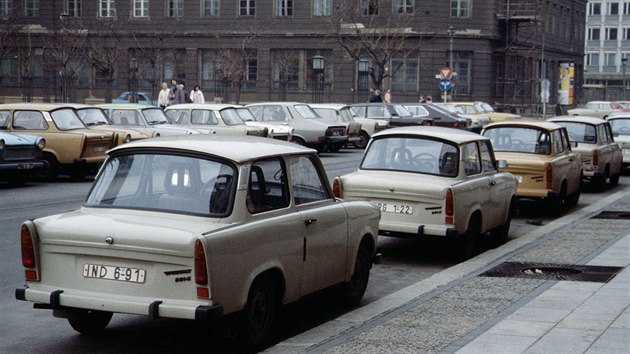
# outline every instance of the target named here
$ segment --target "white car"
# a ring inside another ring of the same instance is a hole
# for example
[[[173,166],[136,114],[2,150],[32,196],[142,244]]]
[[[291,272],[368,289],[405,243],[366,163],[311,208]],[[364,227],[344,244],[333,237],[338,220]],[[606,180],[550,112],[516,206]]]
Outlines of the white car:
[[[79,210],[27,221],[21,227],[22,260],[27,285],[16,290],[17,299],[36,303],[37,308],[52,309],[54,317],[65,317],[76,331],[87,334],[104,330],[114,313],[144,315],[153,318],[171,318],[208,321],[239,312],[239,341],[255,347],[265,343],[277,325],[280,306],[327,287],[336,286],[340,301],[352,305],[359,304],[367,287],[371,265],[378,259],[376,252],[379,210],[368,202],[336,200],[316,151],[292,143],[263,138],[238,136],[216,136],[204,134],[147,139],[121,145],[111,150],[84,204]]]
[[[604,119],[612,113],[617,112],[623,109],[624,107],[618,103],[610,101],[589,101],[584,107],[571,109],[567,111],[568,115],[575,116],[589,116],[596,117]]]
[[[630,112],[612,114],[606,119],[610,123],[613,134],[614,141],[618,143],[622,149],[622,157],[623,155],[622,166],[626,168],[630,166]]]
[[[232,106],[221,104],[195,104],[187,103],[167,106],[164,111],[166,115],[174,124],[195,129],[208,134],[227,135],[246,135],[264,137],[268,137],[270,131],[265,127],[247,125]]]
[[[156,106],[151,106],[139,104],[119,104],[112,103],[96,105],[106,111],[109,118],[113,125],[137,129],[139,128],[152,129],[158,132],[160,136],[186,135],[195,134],[203,134],[199,130],[183,126],[172,124],[166,116],[161,108]]]
[[[472,132],[450,128],[421,126],[387,129],[372,136],[358,171],[334,179],[333,185],[336,195],[347,200],[368,200],[378,205],[382,213],[379,228],[380,235],[410,238],[431,236],[449,238],[455,241],[459,255],[464,259],[473,255],[476,239],[490,231],[500,240],[505,240],[508,234],[511,218],[516,209],[516,199],[517,181],[511,174],[498,171],[490,140]]]
[[[345,125],[347,131],[348,139],[346,144],[350,144],[356,147],[364,148],[369,140],[370,135],[364,130],[362,130],[362,125],[354,119],[354,115],[349,105],[344,104],[326,103],[314,103],[309,104],[314,111],[323,118],[333,123]],[[342,148],[344,144],[339,144],[331,147],[331,151],[336,152]]]

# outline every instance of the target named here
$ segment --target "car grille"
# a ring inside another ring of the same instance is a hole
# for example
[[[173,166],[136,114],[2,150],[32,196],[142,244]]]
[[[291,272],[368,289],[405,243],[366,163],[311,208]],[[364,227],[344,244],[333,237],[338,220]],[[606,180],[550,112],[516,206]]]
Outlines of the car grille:
[[[346,134],[346,128],[344,127],[330,127],[332,128],[328,128],[326,136],[345,136]]]
[[[39,151],[33,147],[13,148],[7,148],[4,153],[4,160],[8,161],[11,160],[15,160],[34,159],[39,157]]]

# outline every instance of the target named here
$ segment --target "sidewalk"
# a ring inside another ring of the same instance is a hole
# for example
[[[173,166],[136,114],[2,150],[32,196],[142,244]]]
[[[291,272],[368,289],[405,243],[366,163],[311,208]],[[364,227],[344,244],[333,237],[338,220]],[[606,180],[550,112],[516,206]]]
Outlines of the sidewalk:
[[[626,189],[609,196],[596,203],[541,227],[530,233],[435,275],[268,349],[270,353],[492,353],[630,353],[630,269],[625,269],[630,263],[630,190]],[[593,279],[605,271],[618,271],[609,281]],[[511,267],[517,270],[512,273],[503,271]],[[523,273],[522,268],[535,270]],[[605,266],[594,269],[587,266]]]

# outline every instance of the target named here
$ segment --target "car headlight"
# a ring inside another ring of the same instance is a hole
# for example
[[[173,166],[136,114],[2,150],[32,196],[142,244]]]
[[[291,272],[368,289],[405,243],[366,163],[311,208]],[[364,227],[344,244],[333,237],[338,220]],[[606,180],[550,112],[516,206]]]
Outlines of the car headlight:
[[[41,138],[40,138],[37,143],[37,147],[41,150],[45,149],[46,143],[45,139]]]
[[[0,151],[4,150],[5,146],[5,141],[2,139],[0,139]]]

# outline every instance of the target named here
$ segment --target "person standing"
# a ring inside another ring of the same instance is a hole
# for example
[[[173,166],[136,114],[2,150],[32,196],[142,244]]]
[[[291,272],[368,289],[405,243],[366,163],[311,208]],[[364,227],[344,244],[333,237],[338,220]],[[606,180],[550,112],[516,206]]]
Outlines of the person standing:
[[[384,100],[382,100],[386,103],[391,103],[391,90],[389,89],[387,89],[384,95]]]
[[[370,94],[368,102],[382,102],[382,97],[381,99],[380,92],[376,89],[370,89]]]
[[[158,96],[158,104],[163,110],[169,103],[169,90],[167,82],[162,82],[161,85],[161,89]]]
[[[171,84],[172,85],[170,89],[169,96],[169,105],[179,104],[181,103],[185,103],[184,94],[183,89],[179,87],[179,86],[176,79],[172,79]]]
[[[193,89],[190,94],[190,97],[192,101],[192,103],[196,103],[201,104],[205,103],[204,95],[200,89],[200,85],[196,84],[198,85],[194,85]]]

